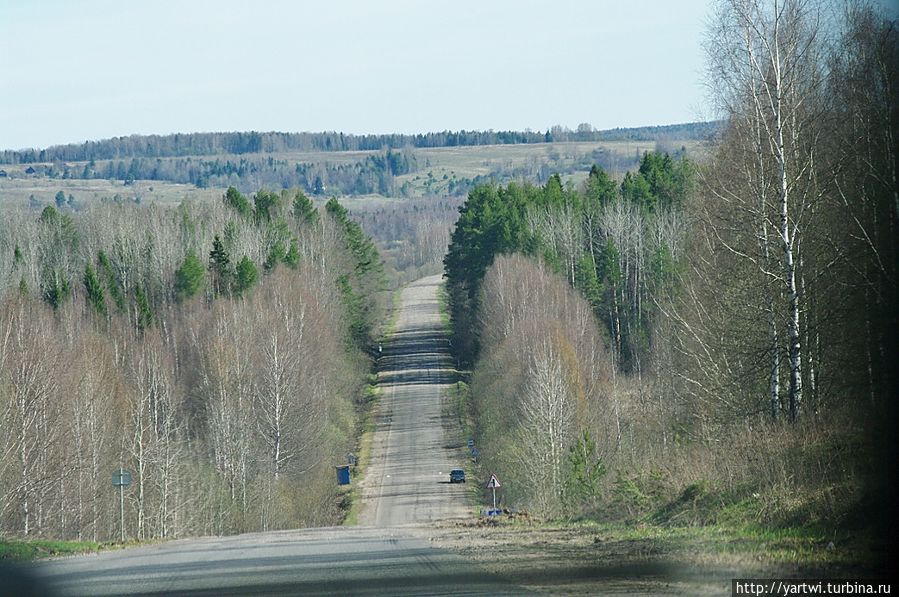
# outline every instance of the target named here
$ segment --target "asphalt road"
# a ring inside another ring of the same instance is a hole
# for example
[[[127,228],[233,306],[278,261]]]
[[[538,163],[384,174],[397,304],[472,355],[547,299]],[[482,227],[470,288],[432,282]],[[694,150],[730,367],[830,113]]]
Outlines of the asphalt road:
[[[441,413],[441,392],[453,381],[448,338],[440,323],[437,299],[440,276],[433,276],[412,283],[401,294],[401,306],[394,330],[385,344],[379,362],[379,383],[381,394],[377,424],[372,446],[372,461],[363,484],[363,508],[359,520],[360,524],[381,527],[393,527],[413,523],[423,523],[471,516],[472,510],[466,502],[466,484],[449,484],[449,470],[463,466],[463,451],[458,438],[445,433]]]
[[[80,595],[165,594],[223,595],[292,594],[374,595],[433,594],[522,594],[528,591],[484,570],[472,561],[433,546],[420,532],[421,525],[471,515],[472,507],[466,500],[466,485],[448,483],[450,469],[461,464],[462,448],[445,434],[441,419],[441,389],[453,380],[449,373],[448,339],[441,329],[437,305],[438,276],[417,280],[403,291],[395,330],[384,345],[379,365],[381,397],[368,474],[361,482],[363,501],[359,527],[312,529],[180,540],[154,545],[39,563],[32,568],[41,583],[41,594]]]

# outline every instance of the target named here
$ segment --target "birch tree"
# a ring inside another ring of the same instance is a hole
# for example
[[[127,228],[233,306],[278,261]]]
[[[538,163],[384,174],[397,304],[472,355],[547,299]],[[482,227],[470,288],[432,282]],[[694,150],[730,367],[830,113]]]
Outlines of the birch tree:
[[[748,196],[730,189],[713,189],[722,201],[730,201],[737,195],[757,221],[757,250],[734,246],[728,248],[751,260],[755,260],[764,273],[778,279],[785,295],[786,346],[789,366],[788,408],[790,420],[795,422],[800,416],[803,397],[803,355],[801,319],[805,300],[800,291],[800,252],[808,208],[818,200],[815,178],[817,165],[816,142],[820,133],[822,75],[820,65],[822,14],[813,2],[805,0],[726,0],[721,3],[708,48],[715,84],[720,88],[724,106],[736,122],[744,121],[752,138],[749,151],[755,154],[749,174],[754,183]],[[768,227],[775,231],[781,263],[779,271],[769,267],[765,257],[769,247],[767,236]],[[769,393],[773,412],[777,404],[777,363],[772,360]],[[776,340],[776,330],[769,330],[769,339]]]

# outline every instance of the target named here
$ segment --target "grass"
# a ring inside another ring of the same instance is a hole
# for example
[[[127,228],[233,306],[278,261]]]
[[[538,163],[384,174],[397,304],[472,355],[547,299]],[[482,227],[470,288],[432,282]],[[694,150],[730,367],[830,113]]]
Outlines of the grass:
[[[109,545],[88,541],[27,540],[18,540],[0,539],[0,561],[7,560],[27,561],[46,557],[81,554],[98,552],[102,549],[109,547]]]
[[[83,180],[79,179],[53,179],[42,177],[33,178],[10,178],[0,179],[0,202],[7,204],[28,205],[31,196],[44,205],[54,205],[55,194],[62,189],[67,197],[71,194],[77,203],[85,204],[99,201],[105,198],[110,199],[118,196],[124,201],[132,201],[139,196],[142,203],[155,203],[175,205],[183,201],[214,201],[220,199],[225,190],[213,188],[200,189],[191,184],[183,184],[160,181],[138,181],[128,186],[121,181],[98,179]]]
[[[775,529],[751,525],[739,526],[715,525],[689,526],[661,526],[650,524],[626,525],[622,523],[597,524],[596,530],[604,541],[650,541],[658,549],[665,552],[727,556],[741,556],[752,560],[808,568],[820,568],[838,566],[861,568],[874,568],[877,564],[877,556],[864,546],[846,537],[836,537],[827,529],[819,527],[787,527]]]
[[[375,406],[381,390],[370,382],[365,387],[366,398],[365,405],[361,412],[360,432],[358,442],[356,466],[352,470],[352,484],[344,490],[344,496],[349,505],[342,526],[358,526],[358,518],[361,508],[361,489],[358,483],[363,477],[371,457],[371,447],[375,426]]]

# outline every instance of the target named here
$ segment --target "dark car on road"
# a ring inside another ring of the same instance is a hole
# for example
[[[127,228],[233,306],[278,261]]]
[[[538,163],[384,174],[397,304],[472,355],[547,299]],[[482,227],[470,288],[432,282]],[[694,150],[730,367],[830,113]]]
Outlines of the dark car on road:
[[[450,471],[450,483],[465,483],[466,479],[465,478],[465,474],[464,470],[460,469],[454,469]]]

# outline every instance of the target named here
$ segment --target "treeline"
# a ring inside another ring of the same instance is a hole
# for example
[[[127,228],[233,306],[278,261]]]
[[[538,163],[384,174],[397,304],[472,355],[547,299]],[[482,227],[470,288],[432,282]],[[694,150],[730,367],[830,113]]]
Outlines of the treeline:
[[[168,159],[135,157],[128,160],[90,161],[84,165],[62,164],[34,167],[35,173],[53,178],[121,180],[128,184],[138,180],[154,180],[193,184],[200,188],[233,186],[246,192],[250,188],[299,188],[310,194],[321,195],[326,193],[391,195],[396,193],[395,177],[416,171],[419,166],[412,151],[395,152],[387,150],[363,158],[355,162],[334,164],[329,162],[292,164],[286,160],[260,155],[237,159],[205,159],[193,157]]]
[[[441,273],[452,229],[458,216],[458,209],[463,199],[452,197],[440,198],[428,197],[390,201],[360,201],[355,203],[350,215],[377,244],[384,263],[385,273],[392,286],[397,288],[425,276]]]
[[[581,189],[563,188],[557,175],[540,188],[531,185],[485,186],[474,190],[462,207],[445,262],[454,334],[453,345],[460,360],[474,365],[471,387],[472,406],[480,423],[479,435],[485,464],[511,480],[508,496],[539,515],[552,517],[598,506],[601,493],[600,482],[612,455],[624,447],[622,433],[633,433],[636,425],[621,394],[629,394],[644,376],[651,375],[659,299],[668,293],[685,241],[685,227],[681,212],[693,185],[693,165],[685,159],[675,160],[666,154],[646,153],[637,171],[627,173],[619,185],[596,165]],[[653,431],[670,436],[672,432],[653,424]],[[671,412],[663,403],[660,412]]]
[[[679,210],[692,186],[692,165],[684,158],[675,161],[667,154],[648,153],[643,156],[638,171],[627,173],[619,186],[599,166],[593,166],[583,189],[563,188],[559,176],[552,176],[545,186],[511,184],[506,187],[486,185],[472,191],[462,208],[445,262],[454,321],[458,322],[458,357],[469,360],[478,354],[476,317],[480,294],[480,282],[496,255],[520,252],[543,261],[564,275],[571,285],[581,289],[613,341],[613,356],[623,371],[640,373],[650,347],[650,327],[656,311],[651,292],[664,286],[671,275],[675,258],[682,249],[684,226]]]
[[[251,199],[231,188],[220,204],[167,207],[99,204],[79,213],[60,213],[51,205],[37,217],[30,211],[5,208],[0,231],[0,533],[5,535],[107,540],[119,537],[118,494],[110,484],[110,474],[120,466],[132,472],[133,482],[125,491],[126,536],[143,539],[333,524],[343,515],[332,466],[344,463],[355,437],[355,414],[368,366],[364,355],[380,313],[381,261],[372,243],[335,200],[320,213],[301,192],[257,192]]]
[[[481,455],[489,469],[518,482],[504,485],[509,500],[546,517],[590,515],[667,524],[802,525],[827,530],[839,550],[859,528],[886,533],[893,516],[894,407],[897,324],[897,243],[895,82],[899,61],[897,27],[869,5],[852,5],[842,13],[825,15],[817,5],[788,1],[775,10],[767,2],[723,0],[710,31],[708,62],[728,121],[710,162],[699,166],[648,153],[637,171],[616,185],[596,167],[582,189],[564,189],[553,179],[544,186],[479,187],[464,204],[445,263],[455,334],[453,345],[473,364],[469,402],[477,420]],[[827,31],[813,25],[826,16],[840,25]]]
[[[84,143],[55,146],[44,149],[0,150],[0,164],[20,164],[101,160],[122,160],[132,158],[154,158],[275,153],[298,151],[362,151],[401,150],[408,147],[419,148],[540,143],[559,141],[651,140],[660,136],[675,136],[679,139],[707,139],[717,129],[718,123],[699,123],[598,131],[588,124],[582,124],[574,131],[562,126],[555,126],[544,132],[520,131],[448,131],[409,135],[398,134],[356,135],[334,132],[311,133],[251,132],[194,133],[165,135],[134,135]]]

